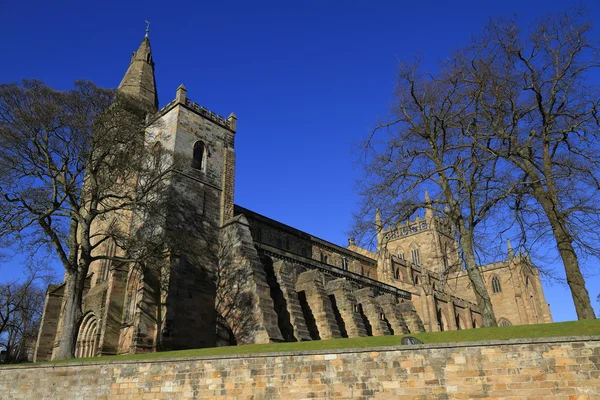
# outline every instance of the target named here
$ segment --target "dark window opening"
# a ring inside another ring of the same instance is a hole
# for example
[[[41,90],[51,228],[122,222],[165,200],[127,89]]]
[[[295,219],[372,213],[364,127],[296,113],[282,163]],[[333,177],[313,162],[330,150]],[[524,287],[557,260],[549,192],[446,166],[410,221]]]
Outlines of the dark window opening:
[[[501,292],[501,286],[499,278],[496,276],[495,275],[492,279],[492,287],[493,293],[497,293]]]
[[[193,151],[193,155],[192,166],[194,169],[203,170],[205,169],[205,146],[203,142],[199,141],[198,141],[194,144]]]
[[[276,247],[281,248],[282,246],[281,238],[280,240],[279,237],[276,241]]]
[[[343,257],[342,258],[342,269],[346,271],[348,271],[348,263],[347,258]]]

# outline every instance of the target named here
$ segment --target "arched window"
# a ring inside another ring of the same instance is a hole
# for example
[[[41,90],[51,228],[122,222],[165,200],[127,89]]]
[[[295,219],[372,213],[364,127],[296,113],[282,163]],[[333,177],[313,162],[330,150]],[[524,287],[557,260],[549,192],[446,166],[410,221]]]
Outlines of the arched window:
[[[110,272],[113,262],[110,258],[106,258],[101,261],[102,262],[98,277],[96,282],[103,282],[107,280]],[[108,239],[104,246],[105,248],[105,257],[115,257],[116,253],[116,244],[112,239]]]
[[[348,271],[348,261],[346,257],[342,257],[342,269],[346,271]]]
[[[415,285],[418,285],[420,282],[418,275],[415,275],[414,277],[414,281]]]
[[[194,145],[193,150],[193,154],[192,167],[196,169],[204,171],[205,169],[205,144],[201,141],[197,141]]]
[[[412,262],[417,265],[420,265],[420,256],[419,249],[416,247],[415,247],[411,249],[411,252]]]
[[[508,320],[504,318],[500,318],[498,321],[498,326],[504,327],[508,326],[512,326],[512,323]]]
[[[402,248],[398,248],[396,251],[397,253],[397,257],[402,260],[404,261],[405,259],[404,250]]]
[[[492,281],[492,289],[493,293],[498,293],[502,291],[501,289],[500,278],[499,280],[498,276],[493,276]]]
[[[394,279],[399,280],[400,278],[400,269],[398,268],[396,268],[394,272]]]

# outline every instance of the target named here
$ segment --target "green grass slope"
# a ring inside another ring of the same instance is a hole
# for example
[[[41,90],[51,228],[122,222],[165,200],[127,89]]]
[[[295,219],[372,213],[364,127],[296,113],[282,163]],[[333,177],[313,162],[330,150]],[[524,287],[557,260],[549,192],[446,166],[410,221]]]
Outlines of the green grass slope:
[[[115,361],[189,357],[218,356],[234,356],[240,354],[255,354],[277,352],[344,349],[400,345],[401,336],[380,336],[372,337],[323,340],[304,342],[259,344],[251,345],[185,350],[131,355],[109,356],[98,358],[56,361],[51,363],[75,361]],[[466,330],[441,332],[426,332],[407,335],[415,337],[427,344],[436,343],[447,343],[524,338],[536,338],[566,336],[600,335],[600,319],[545,324],[512,326],[506,327],[482,328]]]

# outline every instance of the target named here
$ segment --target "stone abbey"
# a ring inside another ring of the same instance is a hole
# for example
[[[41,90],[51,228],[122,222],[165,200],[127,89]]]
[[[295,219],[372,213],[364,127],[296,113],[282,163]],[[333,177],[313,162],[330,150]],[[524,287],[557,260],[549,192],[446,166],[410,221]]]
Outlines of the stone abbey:
[[[236,116],[222,117],[191,101],[183,84],[176,90],[174,100],[159,109],[150,42],[147,35],[134,55],[117,90],[136,98],[152,112],[152,120],[160,122],[147,127],[148,143],[158,143],[175,157],[187,157],[191,161],[168,176],[174,206],[169,209],[170,229],[182,230],[189,243],[189,251],[172,252],[164,268],[150,270],[103,260],[92,262],[84,293],[83,317],[78,330],[76,356],[81,357],[206,347],[228,344],[304,341],[344,337],[395,335],[412,332],[468,329],[481,327],[481,318],[468,277],[460,266],[458,246],[451,227],[445,219],[430,209],[421,217],[393,226],[379,226],[377,251],[360,248],[350,239],[347,248],[336,245],[234,204],[234,192]],[[509,245],[506,261],[481,266],[499,325],[509,325],[551,322],[550,310],[545,300],[538,272],[524,255],[515,255]],[[62,329],[61,311],[64,285],[49,286],[34,357],[36,361],[52,360]],[[120,223],[135,229],[134,216],[121,216]],[[102,251],[113,255],[120,250],[107,242]],[[183,207],[188,216],[184,218],[180,212]]]

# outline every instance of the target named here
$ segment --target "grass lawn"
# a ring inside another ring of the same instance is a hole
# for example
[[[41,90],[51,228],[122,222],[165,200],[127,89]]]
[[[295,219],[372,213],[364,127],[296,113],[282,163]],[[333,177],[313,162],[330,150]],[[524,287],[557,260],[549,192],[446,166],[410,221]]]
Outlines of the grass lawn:
[[[374,347],[399,345],[401,336],[379,336],[375,337],[336,339],[302,342],[261,344],[174,351],[133,355],[107,356],[96,358],[56,361],[50,363],[77,361],[106,361],[113,360],[118,361],[140,359],[138,360],[151,359],[186,357],[194,357],[279,352],[318,350]],[[507,327],[483,328],[456,331],[438,332],[426,332],[407,335],[415,337],[427,344],[434,343],[444,343],[523,338],[534,338],[566,336],[600,335],[600,319],[545,324],[513,326]]]

